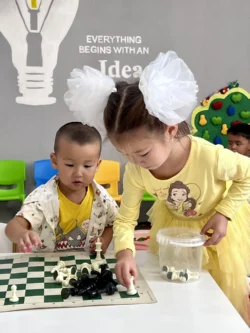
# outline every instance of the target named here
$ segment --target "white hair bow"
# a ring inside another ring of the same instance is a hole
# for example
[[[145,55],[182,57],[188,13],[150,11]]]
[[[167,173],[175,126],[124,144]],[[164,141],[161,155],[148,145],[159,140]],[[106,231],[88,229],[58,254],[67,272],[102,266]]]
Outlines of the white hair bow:
[[[174,125],[188,119],[192,112],[197,102],[197,97],[198,87],[191,71],[182,59],[178,58],[177,53],[170,51],[164,54],[160,53],[156,60],[150,63],[143,71],[140,78],[139,87],[143,95],[146,107],[149,113],[167,125]],[[67,80],[69,90],[65,94],[64,99],[77,120],[94,127],[99,131],[103,139],[107,136],[103,120],[103,112],[107,104],[108,99],[111,93],[116,91],[114,80],[95,69],[84,65],[83,70],[75,69],[71,72],[71,78]]]
[[[151,62],[143,71],[140,78],[139,87],[144,97],[144,102],[149,113],[167,125],[174,125],[188,119],[197,102],[197,97],[198,87],[191,71],[182,59],[178,58],[177,53],[170,51],[165,54],[160,53],[155,61]]]
[[[100,133],[104,140],[106,136],[106,132],[103,120],[103,112],[107,104],[109,96],[112,92],[116,92],[115,83],[113,79],[103,74],[99,71],[88,66],[84,66],[83,70],[75,69],[71,72],[71,77],[67,80],[68,90],[65,94],[64,97],[65,102],[73,113],[75,118],[83,123],[96,128]]]

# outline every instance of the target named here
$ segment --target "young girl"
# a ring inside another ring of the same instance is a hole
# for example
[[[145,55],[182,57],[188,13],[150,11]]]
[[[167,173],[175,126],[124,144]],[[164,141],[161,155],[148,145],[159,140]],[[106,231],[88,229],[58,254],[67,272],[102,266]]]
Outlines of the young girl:
[[[74,71],[69,82],[70,91],[66,95],[66,102],[78,118],[85,122],[90,122],[94,119],[101,119],[104,109],[104,122],[108,137],[117,150],[127,157],[129,161],[126,167],[123,184],[124,189],[120,209],[114,224],[114,241],[117,258],[116,273],[121,283],[128,286],[131,273],[136,279],[135,249],[133,240],[143,194],[145,190],[157,199],[149,214],[152,225],[150,240],[150,248],[157,252],[156,234],[159,229],[167,227],[185,227],[198,228],[208,237],[205,244],[203,267],[208,270],[241,315],[247,320],[246,308],[248,299],[247,276],[250,250],[249,224],[250,208],[246,201],[250,191],[250,160],[243,156],[235,154],[219,145],[213,145],[202,139],[190,136],[186,122],[196,104],[197,86],[192,73],[185,63],[173,52],[162,54],[143,71],[139,83],[128,84],[123,82],[115,85],[112,79],[89,67],[85,67],[83,72]],[[227,192],[225,183],[231,179],[234,183]],[[100,129],[102,125],[99,120],[91,123]],[[88,116],[91,110],[93,116]]]

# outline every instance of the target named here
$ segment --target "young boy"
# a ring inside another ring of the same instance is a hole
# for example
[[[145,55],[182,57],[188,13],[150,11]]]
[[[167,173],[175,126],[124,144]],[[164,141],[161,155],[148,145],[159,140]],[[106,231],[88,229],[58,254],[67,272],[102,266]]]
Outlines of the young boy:
[[[94,253],[96,239],[101,235],[102,247],[104,253],[111,242],[113,233],[112,227],[117,211],[116,203],[103,187],[97,184],[93,179],[100,164],[101,136],[96,129],[78,122],[71,122],[61,127],[56,133],[54,151],[50,156],[53,167],[58,169],[58,175],[36,189],[27,197],[21,209],[13,219],[7,224],[6,235],[12,242],[16,244],[20,252],[50,252],[64,250],[76,250],[83,249]]]
[[[245,123],[240,123],[234,125],[230,127],[227,133],[228,133],[228,142],[229,148],[230,150],[246,156],[250,156],[250,125],[249,125]]]

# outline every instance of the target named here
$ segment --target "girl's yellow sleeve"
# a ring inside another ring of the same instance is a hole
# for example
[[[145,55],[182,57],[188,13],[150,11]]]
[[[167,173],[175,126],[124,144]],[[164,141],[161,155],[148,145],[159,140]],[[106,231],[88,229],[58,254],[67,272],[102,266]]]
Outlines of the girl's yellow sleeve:
[[[250,193],[250,158],[231,151],[227,149],[218,149],[218,164],[217,175],[218,179],[225,181],[232,181],[232,185],[230,187],[226,196],[220,202],[216,207],[216,211],[222,214],[232,220],[238,209],[244,201],[245,202],[249,197]]]
[[[134,230],[138,220],[140,211],[140,207],[142,199],[145,189],[141,175],[140,167],[136,166],[132,164],[128,163],[126,166],[123,181],[123,192],[120,207],[113,226],[114,234],[114,249],[116,254],[122,250],[127,249],[131,249],[135,256],[134,235]]]

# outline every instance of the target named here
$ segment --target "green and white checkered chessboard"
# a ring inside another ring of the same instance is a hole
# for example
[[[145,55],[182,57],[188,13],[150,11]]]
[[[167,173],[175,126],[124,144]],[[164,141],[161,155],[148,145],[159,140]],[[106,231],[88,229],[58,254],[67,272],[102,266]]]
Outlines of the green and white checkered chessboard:
[[[54,281],[51,271],[56,264],[60,260],[64,261],[67,267],[69,267],[76,264],[79,270],[82,263],[92,263],[95,257],[83,252],[80,253],[76,252],[57,253],[19,254],[0,258],[0,312],[39,308],[74,307],[101,305],[143,304],[148,303],[155,303],[156,300],[151,290],[140,272],[138,270],[139,276],[136,285],[138,293],[133,296],[128,296],[124,287],[118,284],[118,292],[111,296],[103,294],[99,297],[92,300],[85,296],[71,296],[64,301],[61,296],[61,292],[62,286]],[[116,260],[112,253],[106,253],[104,258],[113,273],[113,278],[116,279],[114,269]],[[16,303],[11,303],[9,299],[11,295],[11,285],[17,285],[17,295],[20,300]]]

